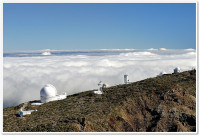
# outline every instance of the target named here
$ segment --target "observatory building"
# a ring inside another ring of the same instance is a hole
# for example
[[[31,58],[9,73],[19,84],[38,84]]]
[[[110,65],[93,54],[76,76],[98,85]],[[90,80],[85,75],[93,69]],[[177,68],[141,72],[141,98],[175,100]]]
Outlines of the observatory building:
[[[28,103],[30,103],[32,105],[40,105],[44,103],[46,103],[52,101],[61,100],[66,98],[67,97],[66,93],[62,94],[63,95],[58,95],[57,92],[56,88],[52,85],[50,84],[45,85],[41,90],[40,93],[40,101],[37,101],[37,100],[33,102],[27,102],[25,103],[24,104],[22,108],[20,109],[19,116],[22,116],[30,114],[35,111],[37,111],[37,109],[33,110],[25,110],[25,109],[28,105]]]
[[[103,84],[101,80],[98,84],[98,87],[99,85],[98,91],[94,91],[95,94],[103,94],[103,90],[101,89],[109,87],[108,86],[108,84],[104,83]]]
[[[158,76],[161,76],[168,73],[165,72],[160,72]]]
[[[38,111],[36,110],[30,110],[24,111],[26,110],[20,110],[19,115],[20,116],[28,115],[35,111]]]
[[[177,66],[174,70],[174,73],[180,73],[181,71],[182,70],[178,67]]]
[[[23,106],[24,107],[21,107],[19,114],[20,118],[21,117],[25,115],[28,115],[35,111],[37,111],[37,109],[35,110],[25,110],[25,106],[26,108],[28,104],[26,101]]]
[[[128,84],[129,83],[128,76],[126,73],[124,76],[124,84]]]
[[[41,90],[40,93],[40,99],[41,103],[44,103],[52,101],[60,100],[65,99],[67,95],[65,94],[67,93],[61,94],[63,95],[58,95],[57,92],[56,88],[52,85],[50,84],[45,85]]]

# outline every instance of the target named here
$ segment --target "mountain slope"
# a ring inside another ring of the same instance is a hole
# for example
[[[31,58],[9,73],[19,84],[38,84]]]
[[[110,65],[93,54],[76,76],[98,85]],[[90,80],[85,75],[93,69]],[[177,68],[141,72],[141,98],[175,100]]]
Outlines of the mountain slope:
[[[68,131],[72,132],[81,131],[92,132],[115,131],[125,132],[130,131],[142,132],[151,131],[161,132],[178,131],[188,131],[186,132],[196,131],[196,71],[194,70],[184,72],[175,74],[170,74],[148,79],[125,85],[119,85],[103,89],[104,93],[103,95],[97,95],[90,91],[80,93],[69,96],[64,100],[49,102],[37,107],[38,111],[24,117],[17,117],[20,108],[23,104],[3,109],[4,114],[3,127],[4,132],[23,131],[32,132],[36,131],[55,132],[61,131],[64,132]],[[29,108],[34,108],[30,106]]]

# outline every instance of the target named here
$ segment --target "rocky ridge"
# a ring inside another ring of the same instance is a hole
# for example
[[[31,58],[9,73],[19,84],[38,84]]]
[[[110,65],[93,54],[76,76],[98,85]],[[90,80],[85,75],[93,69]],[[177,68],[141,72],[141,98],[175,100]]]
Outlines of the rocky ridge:
[[[172,74],[167,74],[153,78],[149,78],[144,80],[128,84],[118,85],[103,89],[104,94],[100,95],[93,94],[93,90],[72,95],[63,100],[46,103],[37,107],[38,111],[23,117],[17,117],[19,111],[23,104],[3,109],[3,131],[6,132],[196,132],[196,70],[191,70],[180,73]],[[36,108],[29,105],[27,108]]]

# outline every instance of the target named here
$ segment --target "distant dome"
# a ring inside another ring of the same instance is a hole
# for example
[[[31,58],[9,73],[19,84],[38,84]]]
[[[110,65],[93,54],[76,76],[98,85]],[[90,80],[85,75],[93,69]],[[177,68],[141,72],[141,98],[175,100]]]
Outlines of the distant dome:
[[[178,67],[177,67],[174,69],[174,73],[178,73],[182,70]]]
[[[165,72],[159,72],[161,73],[157,76],[161,76],[167,73]]]
[[[40,97],[48,98],[51,97],[55,97],[57,95],[57,91],[55,87],[53,85],[49,84],[45,85],[41,90],[40,93]]]

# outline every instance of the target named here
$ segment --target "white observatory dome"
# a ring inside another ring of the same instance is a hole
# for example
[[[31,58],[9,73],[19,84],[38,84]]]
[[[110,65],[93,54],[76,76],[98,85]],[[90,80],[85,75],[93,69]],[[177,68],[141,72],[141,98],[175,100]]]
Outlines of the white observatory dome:
[[[56,97],[57,93],[57,92],[56,88],[52,85],[50,84],[45,85],[41,90],[40,93],[41,102],[44,103],[50,101],[52,100],[50,99],[54,100],[52,98]]]

